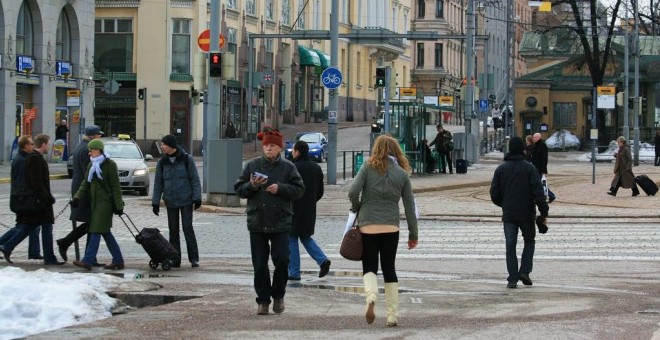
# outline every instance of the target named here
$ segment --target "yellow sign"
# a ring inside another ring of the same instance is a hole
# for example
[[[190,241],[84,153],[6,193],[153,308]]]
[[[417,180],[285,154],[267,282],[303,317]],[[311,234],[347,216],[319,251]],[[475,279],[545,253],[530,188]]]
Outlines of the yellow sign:
[[[616,94],[616,88],[612,86],[598,86],[597,89],[597,95],[608,95],[615,96]]]
[[[416,97],[416,88],[401,88],[399,92],[400,96],[412,97]]]
[[[80,90],[75,89],[73,90],[68,90],[66,91],[67,95],[67,97],[80,97]]]
[[[454,104],[454,97],[452,96],[439,96],[439,106],[453,106]]]

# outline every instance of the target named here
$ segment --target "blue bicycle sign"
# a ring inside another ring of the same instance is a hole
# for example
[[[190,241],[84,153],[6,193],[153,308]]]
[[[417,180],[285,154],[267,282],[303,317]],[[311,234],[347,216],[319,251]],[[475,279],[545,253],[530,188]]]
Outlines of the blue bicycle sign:
[[[324,86],[329,89],[337,89],[341,85],[342,81],[342,73],[338,68],[334,67],[329,67],[324,70],[321,75],[321,81]]]

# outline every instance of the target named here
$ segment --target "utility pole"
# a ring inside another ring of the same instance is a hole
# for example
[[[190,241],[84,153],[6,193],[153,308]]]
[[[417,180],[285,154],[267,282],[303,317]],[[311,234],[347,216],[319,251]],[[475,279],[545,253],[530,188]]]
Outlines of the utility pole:
[[[337,142],[337,126],[336,115],[338,104],[338,90],[329,90],[329,112],[335,112],[335,120],[328,119],[328,158],[327,163],[327,183],[332,185],[336,184],[337,154],[336,156]],[[338,63],[338,26],[339,0],[332,0],[331,7],[330,33],[331,51],[331,67],[337,67]]]
[[[474,112],[474,86],[472,81],[474,77],[474,59],[475,35],[474,0],[468,0],[467,15],[466,13],[467,21],[466,70],[465,113],[465,136],[466,140],[464,145],[465,151],[465,159],[472,163],[476,163],[478,152],[478,144],[472,136],[476,134],[478,137],[478,126],[479,122],[476,118]]]
[[[511,42],[513,38],[513,20],[514,16],[513,11],[513,0],[507,0],[507,21],[506,28],[507,26],[506,39],[506,60],[507,64],[506,73],[506,110],[503,110],[502,115],[504,122],[504,131],[507,136],[513,136],[514,132],[513,130],[514,112],[508,108],[514,109],[511,98],[513,90],[511,73],[513,68],[512,65],[512,60],[513,52],[512,54],[513,45]]]
[[[639,150],[640,142],[639,144],[640,134],[641,113],[640,104],[639,81],[639,57],[640,52],[639,43],[639,28],[638,23],[639,19],[638,6],[638,1],[634,1],[634,48],[635,52],[634,57],[634,97],[633,101],[634,119],[634,157],[633,164],[638,167],[639,163]]]
[[[628,102],[630,93],[629,88],[629,58],[630,46],[629,42],[630,36],[627,29],[625,31],[625,39],[624,46],[625,44],[624,63],[625,66],[624,71],[624,100],[623,104],[624,112],[624,120],[622,130],[622,134],[626,139],[627,142],[630,138],[629,115],[629,109]],[[626,7],[626,19],[628,17],[627,5]]]

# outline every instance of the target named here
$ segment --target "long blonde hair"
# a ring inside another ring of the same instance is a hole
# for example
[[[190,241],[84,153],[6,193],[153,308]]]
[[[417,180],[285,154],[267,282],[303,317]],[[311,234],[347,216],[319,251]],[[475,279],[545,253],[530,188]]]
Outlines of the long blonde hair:
[[[373,168],[379,171],[380,175],[384,175],[387,169],[388,160],[388,156],[393,156],[397,161],[400,167],[409,172],[411,168],[407,159],[397,141],[397,140],[388,135],[381,135],[376,138],[368,163]]]

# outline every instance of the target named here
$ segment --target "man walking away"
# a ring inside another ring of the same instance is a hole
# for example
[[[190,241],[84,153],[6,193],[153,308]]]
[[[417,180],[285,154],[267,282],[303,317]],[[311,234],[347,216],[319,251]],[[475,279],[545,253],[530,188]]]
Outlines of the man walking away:
[[[547,146],[542,138],[540,133],[536,133],[533,135],[534,147],[532,154],[532,163],[536,168],[540,176],[548,174],[547,166],[548,160],[548,150]],[[555,194],[548,188],[548,203],[552,203],[556,198]]]
[[[71,197],[75,196],[87,173],[87,168],[90,162],[88,146],[90,140],[99,139],[103,133],[98,125],[90,125],[84,128],[85,135],[82,141],[77,145],[72,154],[73,164],[73,175],[71,183]],[[58,250],[64,261],[67,261],[67,250],[73,243],[88,233],[91,214],[91,209],[90,200],[85,199],[78,202],[78,207],[71,207],[70,220],[76,222],[83,222],[63,238],[57,240]],[[103,266],[104,264],[97,263],[95,258],[94,266]]]
[[[444,129],[442,124],[438,124],[436,127],[438,133],[433,141],[429,145],[429,147],[435,145],[437,151],[441,160],[442,166],[440,173],[446,174],[446,166],[449,165],[450,174],[453,174],[453,169],[450,143],[453,138],[451,132]]]
[[[53,205],[55,201],[50,189],[49,167],[43,155],[48,153],[49,149],[49,136],[42,134],[38,134],[34,140],[34,150],[26,157],[25,164],[25,172],[24,183],[19,184],[26,188],[38,198],[38,206],[35,210],[29,211],[18,211],[16,220],[19,224],[20,228],[13,237],[0,247],[0,252],[2,252],[6,261],[11,263],[10,256],[15,246],[21,242],[35,229],[41,226],[42,236],[42,244],[44,256],[44,265],[61,265],[65,263],[58,261],[54,254],[52,229],[54,221]]]
[[[259,133],[257,137],[262,141],[263,156],[253,159],[246,164],[241,174],[234,185],[235,192],[242,198],[247,198],[247,224],[250,235],[250,241],[252,260],[254,271],[254,286],[257,296],[256,301],[258,305],[257,315],[268,315],[271,297],[274,301],[273,306],[273,313],[281,313],[285,310],[284,297],[286,291],[289,254],[288,239],[292,224],[292,203],[303,196],[305,189],[303,181],[295,166],[280,154],[283,144],[283,138],[279,131],[270,127],[265,127],[263,132]],[[270,271],[268,261],[269,255],[275,267],[271,282]]]
[[[290,250],[288,280],[300,280],[300,258],[298,238],[306,250],[320,267],[319,278],[321,278],[328,274],[331,262],[324,253],[312,237],[314,233],[316,217],[316,211],[317,201],[320,200],[324,193],[323,174],[321,167],[317,164],[309,159],[309,145],[304,141],[297,141],[293,148],[292,153],[294,164],[302,178],[305,187],[305,191],[304,195],[293,203],[293,220],[292,229],[289,235],[289,252]]]
[[[161,141],[161,149],[164,156],[157,162],[152,201],[153,214],[159,216],[161,196],[167,209],[169,233],[169,241],[181,256],[179,228],[179,213],[181,217],[181,222],[187,248],[188,258],[193,268],[199,267],[199,257],[198,248],[192,222],[193,218],[193,206],[196,211],[201,205],[201,186],[199,177],[193,157],[177,146],[176,138],[171,135],[165,135]],[[172,266],[180,268],[180,260]]]
[[[540,210],[543,225],[547,225],[548,208],[539,176],[535,167],[524,159],[524,143],[520,137],[513,137],[509,143],[509,153],[505,155],[504,162],[496,168],[490,188],[490,195],[493,203],[502,208],[502,218],[506,243],[506,261],[508,273],[508,288],[517,288],[517,281],[521,280],[524,285],[533,285],[529,275],[532,271],[535,246],[535,222],[536,206]],[[524,241],[524,246],[522,254],[520,268],[518,268],[518,261],[516,251],[517,237],[520,228]]]

